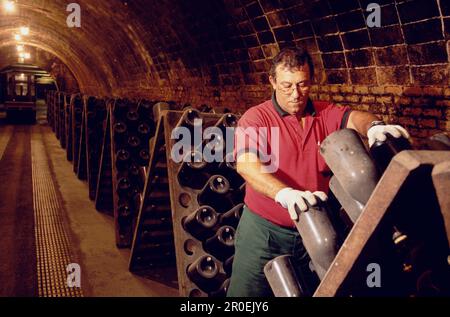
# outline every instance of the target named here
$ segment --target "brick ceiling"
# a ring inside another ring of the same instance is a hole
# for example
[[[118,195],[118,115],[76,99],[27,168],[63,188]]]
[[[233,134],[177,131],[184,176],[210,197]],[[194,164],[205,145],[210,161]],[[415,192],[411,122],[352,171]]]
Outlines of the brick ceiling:
[[[382,28],[369,29],[365,23],[367,0],[189,0],[147,0],[121,1],[117,0],[99,1],[77,0],[81,7],[81,28],[69,28],[66,24],[66,5],[72,1],[50,0],[17,0],[17,11],[13,14],[0,13],[0,66],[15,62],[12,52],[16,43],[12,35],[20,25],[29,25],[31,33],[23,41],[27,46],[31,46],[40,57],[35,60],[38,65],[47,69],[55,58],[66,64],[77,80],[82,92],[107,95],[135,88],[144,90],[162,86],[181,87],[258,85],[266,84],[266,71],[272,57],[280,47],[294,45],[307,47],[312,53],[317,70],[316,80],[323,83],[364,84],[368,85],[397,84],[449,85],[448,41],[450,37],[450,1],[436,0],[417,0],[407,1],[377,0],[382,7]]]

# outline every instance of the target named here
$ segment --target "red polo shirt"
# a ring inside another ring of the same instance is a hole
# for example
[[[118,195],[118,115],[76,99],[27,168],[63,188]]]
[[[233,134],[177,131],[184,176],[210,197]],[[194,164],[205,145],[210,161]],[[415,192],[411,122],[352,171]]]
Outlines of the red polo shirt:
[[[327,102],[316,101],[314,102],[308,101],[304,128],[301,127],[297,117],[286,112],[279,106],[274,94],[271,99],[246,111],[238,123],[238,127],[235,131],[235,143],[234,154],[238,155],[243,151],[255,151],[255,144],[258,144],[257,148],[269,155],[273,155],[270,161],[272,174],[288,186],[298,190],[321,191],[327,193],[329,188],[330,171],[319,152],[320,143],[330,134],[340,128],[341,124],[345,127],[350,109],[349,107],[339,107]],[[246,185],[245,203],[251,211],[276,224],[285,227],[295,227],[287,210],[270,198],[254,190],[250,185]],[[255,130],[260,132],[255,140]],[[275,148],[279,147],[278,156]],[[280,137],[274,137],[278,133]],[[278,132],[273,128],[278,128]]]

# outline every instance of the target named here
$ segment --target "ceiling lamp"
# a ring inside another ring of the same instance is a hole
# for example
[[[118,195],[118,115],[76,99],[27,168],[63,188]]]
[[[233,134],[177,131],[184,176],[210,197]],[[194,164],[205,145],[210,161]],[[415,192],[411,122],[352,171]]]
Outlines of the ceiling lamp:
[[[30,30],[29,27],[21,27],[20,30],[21,35],[25,35],[23,36],[29,35]]]
[[[3,6],[6,12],[11,13],[15,11],[15,3],[12,1],[4,1]]]

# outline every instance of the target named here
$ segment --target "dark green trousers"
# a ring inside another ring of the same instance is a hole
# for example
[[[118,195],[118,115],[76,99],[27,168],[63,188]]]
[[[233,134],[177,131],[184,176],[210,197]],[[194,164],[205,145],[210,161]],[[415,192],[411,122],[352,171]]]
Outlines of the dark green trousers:
[[[317,275],[309,269],[309,265],[310,259],[303,245],[299,234],[297,230],[280,227],[261,217],[252,212],[245,206],[236,232],[235,241],[235,252],[232,269],[230,284],[227,295],[229,297],[272,297],[273,293],[268,283],[263,270],[266,263],[276,257],[282,255],[290,254],[293,256],[292,261],[298,276],[305,281],[307,285],[302,285],[308,292],[310,296],[319,282]]]

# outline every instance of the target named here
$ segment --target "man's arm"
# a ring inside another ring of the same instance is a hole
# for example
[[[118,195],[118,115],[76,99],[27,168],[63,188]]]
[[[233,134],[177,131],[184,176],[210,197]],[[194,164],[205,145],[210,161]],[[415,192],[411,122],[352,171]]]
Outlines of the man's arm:
[[[270,173],[263,173],[264,166],[261,162],[256,154],[251,152],[246,152],[238,156],[236,165],[237,171],[252,188],[266,196],[272,199],[275,199],[276,194],[283,188],[288,186],[282,182]]]
[[[372,122],[381,120],[380,118],[375,115],[368,112],[358,111],[355,110],[350,113],[347,123],[347,128],[350,128],[356,130],[360,135],[367,136],[368,129],[369,129]]]
[[[258,192],[274,200],[282,206],[287,209],[292,220],[298,220],[297,206],[302,211],[306,211],[308,208],[306,201],[313,206],[317,204],[317,197],[323,201],[327,200],[327,196],[325,193],[317,191],[312,193],[309,191],[302,191],[293,189],[285,184],[270,173],[264,172],[264,166],[255,153],[247,152],[238,156],[237,161],[237,171],[252,188]]]
[[[367,112],[357,111],[352,111],[349,116],[347,124],[347,128],[351,128],[355,130],[360,134],[368,137],[369,148],[373,145],[375,141],[385,141],[387,133],[391,135],[396,138],[398,138],[402,136],[408,139],[410,137],[408,132],[402,127],[398,125],[372,125],[372,122],[381,120],[378,117],[372,114]]]

